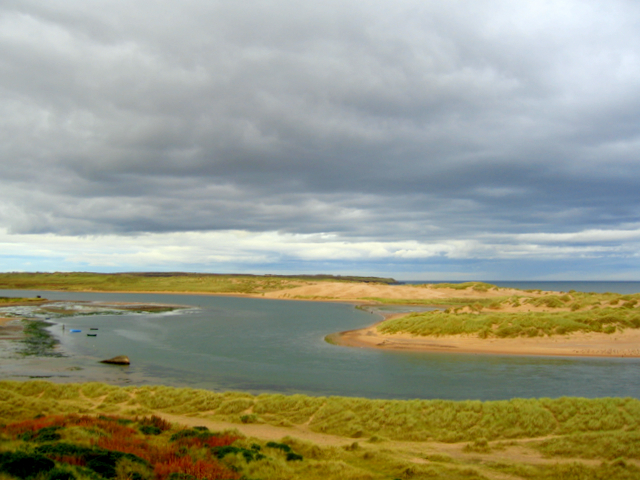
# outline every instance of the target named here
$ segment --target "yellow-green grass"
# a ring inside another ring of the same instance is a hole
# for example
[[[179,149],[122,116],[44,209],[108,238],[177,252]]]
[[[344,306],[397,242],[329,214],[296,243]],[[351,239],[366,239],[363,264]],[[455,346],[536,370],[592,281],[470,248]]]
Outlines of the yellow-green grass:
[[[444,283],[428,284],[418,285],[420,286],[439,289],[445,288],[449,289],[462,290],[470,289],[474,291],[481,292],[485,292],[489,290],[498,290],[499,288],[497,286],[483,282],[465,282],[461,283]]]
[[[405,305],[444,306],[465,306],[477,304],[483,307],[489,308],[491,306],[503,305],[511,301],[512,297],[506,296],[485,298],[479,297],[451,297],[441,298],[419,299],[403,299],[376,297],[363,297],[358,300],[360,300],[388,305]]]
[[[612,333],[629,328],[640,328],[640,313],[637,309],[615,308],[603,308],[594,310],[554,312],[482,312],[478,313],[428,312],[412,313],[402,317],[388,320],[377,326],[380,333],[387,334],[406,333],[416,336],[473,335],[483,338],[496,337],[500,338],[562,335],[577,332],[595,332]]]
[[[43,299],[30,297],[0,297],[0,306],[9,306],[13,304],[29,303],[36,302],[40,303],[44,301]]]
[[[247,438],[235,431],[227,432],[240,438],[233,444],[239,451],[223,457],[223,462],[248,479],[370,479],[532,479],[621,480],[640,478],[639,453],[640,401],[628,398],[585,399],[581,398],[540,399],[481,402],[475,401],[410,400],[404,401],[294,395],[252,395],[236,392],[217,393],[208,391],[165,387],[118,387],[97,383],[61,385],[40,381],[21,382],[1,381],[0,386],[0,424],[7,424],[44,415],[62,414],[117,415],[131,418],[166,413],[208,421],[241,422],[250,414],[252,422],[276,425],[295,425],[344,438],[345,442],[320,445],[295,438],[295,430],[274,444],[257,438]],[[97,430],[74,427],[59,431],[64,442],[89,445],[106,434]],[[0,438],[0,453],[22,449],[27,453],[43,443],[25,443],[3,434]],[[145,441],[157,446],[169,444],[180,427],[175,425],[169,430],[155,436],[146,436]],[[243,452],[252,449],[265,455],[249,462]],[[302,459],[287,462],[283,444]],[[84,480],[83,469],[74,469],[75,478]],[[511,460],[509,452],[513,450],[520,460]],[[526,463],[528,456],[540,458],[533,463]],[[126,473],[131,464],[117,466]],[[197,452],[190,448],[187,452],[195,458]],[[139,480],[152,480],[144,474]],[[580,459],[597,460],[591,464]],[[0,479],[14,478],[1,474]],[[136,426],[116,419],[121,424]]]
[[[637,307],[640,300],[640,294],[594,293],[576,292],[560,294],[552,292],[530,292],[522,291],[518,294],[494,296],[490,297],[477,296],[459,297],[447,297],[423,299],[371,297],[363,297],[361,300],[383,304],[395,305],[403,305],[448,306],[453,308],[468,306],[475,310],[489,309],[498,310],[510,307],[526,306],[539,307],[545,309],[568,309],[573,311],[607,307],[624,308],[632,308]]]
[[[242,418],[251,415],[251,422],[280,426],[307,425],[312,431],[362,439],[378,437],[394,440],[416,441],[462,442],[483,438],[489,441],[602,431],[617,432],[631,431],[640,428],[640,401],[629,398],[584,399],[580,398],[538,399],[515,399],[506,401],[386,400],[342,397],[314,397],[299,395],[262,394],[257,396],[240,392],[219,393],[203,390],[157,386],[119,387],[98,383],[74,384],[57,384],[41,381],[22,382],[0,381],[0,422],[30,418],[37,414],[100,412],[139,415],[161,412],[242,423]]]
[[[0,289],[29,289],[83,291],[120,291],[143,292],[181,292],[204,293],[235,293],[256,294],[292,288],[310,281],[377,282],[389,283],[394,280],[370,277],[334,277],[325,275],[292,277],[284,276],[223,275],[205,274],[143,274],[139,273],[119,274],[73,273],[2,273],[0,277]]]

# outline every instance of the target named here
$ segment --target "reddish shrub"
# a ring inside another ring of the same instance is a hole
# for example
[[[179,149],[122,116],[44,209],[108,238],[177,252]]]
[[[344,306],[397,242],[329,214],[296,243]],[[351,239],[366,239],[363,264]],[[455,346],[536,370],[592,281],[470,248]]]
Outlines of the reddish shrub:
[[[210,447],[214,447],[227,446],[233,444],[239,437],[228,435],[216,436],[218,435],[213,435],[209,436],[205,436],[189,437],[183,438],[176,442],[179,446],[200,448],[205,446]]]
[[[190,457],[181,457],[169,462],[155,464],[154,471],[157,480],[163,480],[172,473],[182,473],[192,475],[198,479],[206,479],[210,480],[223,479],[239,479],[241,475],[228,469],[218,462],[213,460],[204,461],[202,460],[193,461]]]
[[[136,417],[136,421],[142,425],[152,426],[164,431],[170,430],[172,427],[171,423],[155,415],[150,416],[152,417],[144,417],[139,420]]]
[[[125,453],[130,453],[150,462],[150,463],[165,462],[178,458],[173,445],[169,445],[165,446],[151,445],[140,439],[132,438],[128,439],[100,437],[97,441],[91,442],[95,445],[108,450],[113,450]]]

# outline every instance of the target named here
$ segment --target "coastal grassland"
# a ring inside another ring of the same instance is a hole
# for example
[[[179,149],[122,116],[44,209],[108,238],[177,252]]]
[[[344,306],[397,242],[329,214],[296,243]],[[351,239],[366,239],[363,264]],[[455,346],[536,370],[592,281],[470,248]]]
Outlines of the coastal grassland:
[[[402,317],[388,320],[378,325],[378,332],[385,334],[407,333],[416,336],[473,335],[483,338],[495,337],[500,338],[529,337],[563,335],[578,332],[594,332],[611,334],[629,328],[640,329],[640,311],[635,308],[604,308],[595,310],[551,312],[493,312],[457,313],[451,311],[443,312],[439,311],[412,313]]]
[[[16,305],[30,304],[34,304],[41,303],[47,301],[40,298],[30,297],[6,297],[0,296],[0,307],[8,307]]]
[[[188,477],[168,477],[171,471],[205,478],[192,468],[198,461],[203,470],[219,468],[225,476],[211,475],[207,478],[282,479],[465,479],[640,479],[639,457],[640,400],[625,398],[603,398],[515,399],[507,401],[373,400],[359,398],[290,396],[271,394],[257,396],[235,392],[214,393],[209,391],[163,387],[118,387],[97,383],[60,385],[40,381],[20,382],[2,381],[0,390],[0,471],[10,459],[41,455],[54,462],[53,468],[72,474],[64,479],[108,478],[145,480]],[[238,429],[218,432],[210,430],[216,422],[234,422]],[[180,418],[202,427],[185,428],[162,419],[169,416],[174,421]],[[320,443],[295,437],[304,431],[316,436]],[[248,437],[240,432],[249,422],[256,436]],[[110,469],[93,460],[98,453]],[[39,479],[55,480],[52,476],[45,472]],[[0,478],[16,478],[5,473]],[[166,465],[155,471],[155,464]]]
[[[485,309],[497,311],[502,310],[512,310],[516,309],[521,311],[542,310],[563,310],[576,311],[603,308],[633,308],[638,306],[640,302],[640,293],[631,294],[584,292],[579,292],[572,290],[568,292],[556,292],[536,290],[522,290],[500,287],[494,285],[478,282],[468,282],[459,284],[434,284],[414,285],[414,287],[435,290],[449,289],[454,291],[453,295],[446,297],[438,296],[431,298],[400,298],[364,297],[360,300],[382,304],[404,304],[432,306],[445,306],[457,311],[479,311]]]
[[[640,401],[629,398],[586,399],[565,397],[557,399],[516,399],[505,401],[387,400],[340,397],[314,397],[299,395],[263,394],[258,396],[240,392],[214,392],[203,390],[157,386],[119,387],[98,383],[72,384],[57,384],[41,381],[18,382],[14,381],[0,381],[0,421],[30,418],[34,415],[75,412],[85,414],[98,412],[111,414],[146,415],[156,412],[205,418],[237,423],[256,423],[288,427],[305,424],[311,431],[353,438],[379,437],[402,441],[467,442],[482,438],[489,441],[606,431],[621,432],[637,430],[640,426]]]
[[[220,293],[239,294],[257,294],[287,289],[302,285],[309,281],[318,282],[327,281],[392,283],[394,279],[387,279],[371,277],[337,277],[325,275],[301,276],[274,276],[199,274],[179,273],[168,273],[162,274],[142,273],[103,274],[93,273],[56,273],[0,273],[0,289],[31,289],[77,291],[98,291],[163,292]]]

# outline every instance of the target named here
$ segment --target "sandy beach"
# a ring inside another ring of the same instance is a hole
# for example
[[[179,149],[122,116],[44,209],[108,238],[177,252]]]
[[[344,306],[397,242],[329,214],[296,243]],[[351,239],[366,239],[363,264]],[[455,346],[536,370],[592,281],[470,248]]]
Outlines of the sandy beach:
[[[627,357],[640,357],[640,329],[629,329],[622,333],[618,332],[610,335],[601,333],[575,333],[568,335],[545,337],[491,338],[483,339],[476,336],[460,336],[418,337],[407,334],[382,335],[377,329],[378,322],[366,328],[335,333],[328,336],[326,340],[338,345],[361,348],[373,348],[385,350],[410,351],[504,355],[559,356]],[[396,318],[405,314],[395,314],[386,318]]]

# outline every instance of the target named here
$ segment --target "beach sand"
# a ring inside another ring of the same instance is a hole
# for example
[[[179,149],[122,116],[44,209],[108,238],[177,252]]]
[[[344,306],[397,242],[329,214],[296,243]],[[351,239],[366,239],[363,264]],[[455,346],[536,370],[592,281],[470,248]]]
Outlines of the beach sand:
[[[433,288],[429,286],[403,285],[394,285],[363,283],[326,282],[310,282],[302,286],[266,293],[261,298],[287,299],[320,300],[344,300],[351,301],[380,298],[403,300],[416,300],[458,298],[491,298],[515,295],[524,295],[536,297],[541,294],[524,292],[520,290],[503,288],[481,292],[471,289]]]
[[[335,333],[328,336],[326,340],[338,345],[363,348],[373,348],[389,350],[504,355],[560,356],[627,357],[640,357],[640,329],[629,329],[622,333],[607,334],[599,333],[577,333],[548,337],[518,338],[491,338],[483,339],[476,336],[413,336],[409,334],[383,335],[377,329],[379,322],[371,326],[361,329]],[[386,318],[396,318],[406,314],[395,314]]]

